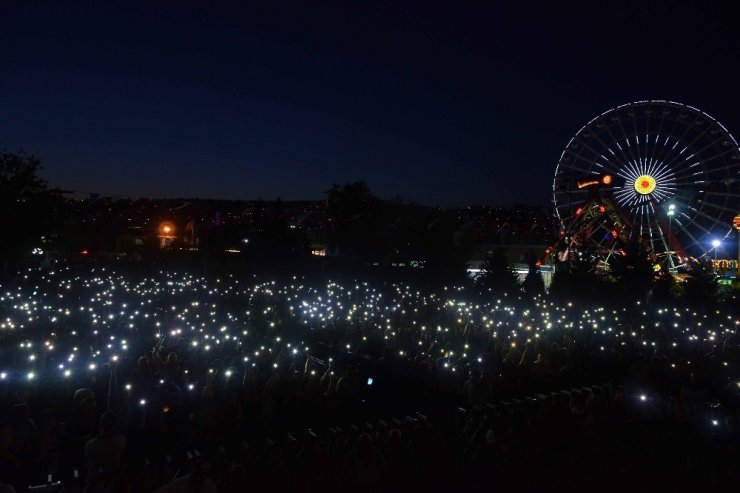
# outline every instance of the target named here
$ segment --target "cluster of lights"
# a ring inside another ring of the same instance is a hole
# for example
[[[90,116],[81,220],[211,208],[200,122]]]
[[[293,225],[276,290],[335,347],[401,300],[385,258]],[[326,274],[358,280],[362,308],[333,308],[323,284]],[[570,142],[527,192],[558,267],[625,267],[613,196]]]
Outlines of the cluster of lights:
[[[248,283],[233,276],[214,279],[167,271],[140,280],[104,269],[95,269],[87,277],[61,266],[50,270],[39,269],[16,285],[0,286],[0,317],[4,339],[10,341],[7,358],[0,362],[0,380],[35,382],[42,379],[83,377],[136,357],[152,347],[174,344],[211,363],[217,361],[242,361],[243,365],[209,366],[210,377],[241,379],[245,370],[256,366],[279,369],[283,360],[310,356],[312,345],[321,340],[327,328],[346,337],[332,350],[362,353],[369,344],[384,344],[398,359],[441,358],[440,368],[456,373],[468,365],[487,365],[485,355],[495,343],[519,352],[535,341],[579,337],[593,341],[600,355],[628,346],[641,351],[663,351],[670,359],[670,367],[678,371],[692,364],[675,348],[718,347],[740,327],[740,321],[722,313],[700,314],[685,307],[631,308],[579,307],[570,302],[560,304],[541,297],[526,300],[509,296],[484,301],[463,287],[445,287],[435,291],[423,291],[401,283],[375,286],[361,282],[344,285],[334,282],[312,287],[299,278],[285,284],[274,281]],[[144,406],[148,401],[128,382],[123,387]],[[188,391],[197,388],[197,376],[186,372]],[[732,367],[724,362],[727,377],[740,382]],[[642,316],[627,323],[634,309]],[[649,398],[644,393],[638,399],[645,403]]]

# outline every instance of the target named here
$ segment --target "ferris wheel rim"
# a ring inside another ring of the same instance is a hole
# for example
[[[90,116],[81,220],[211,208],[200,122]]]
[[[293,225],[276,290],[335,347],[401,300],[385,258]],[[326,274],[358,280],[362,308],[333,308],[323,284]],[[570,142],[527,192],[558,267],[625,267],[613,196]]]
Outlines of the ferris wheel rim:
[[[680,232],[690,239],[689,248],[706,250],[697,236],[714,235],[713,229],[721,227],[723,239],[733,232],[731,225],[723,222],[723,217],[738,210],[731,202],[740,195],[732,191],[737,181],[731,171],[740,167],[736,159],[740,150],[737,141],[725,126],[711,115],[693,106],[673,101],[656,99],[630,102],[613,107],[592,118],[573,135],[562,151],[556,167],[552,185],[552,200],[556,215],[562,227],[565,223],[565,213],[573,212],[573,202],[580,203],[588,194],[562,185],[563,177],[579,173],[586,175],[609,173],[621,177],[624,184],[619,192],[622,206],[629,205],[632,219],[636,219],[635,204],[651,209],[646,233],[653,248],[661,241],[660,250],[670,250],[670,242],[657,220],[659,213],[654,207],[667,201],[681,203],[690,185],[695,187],[706,182],[694,177],[713,178],[708,187],[723,182],[727,190],[699,189],[702,199],[697,203],[684,203],[681,215],[675,219]],[[651,189],[638,190],[636,178],[643,176],[640,171],[653,182]],[[650,128],[651,115],[655,112],[658,129]],[[661,182],[662,188],[654,192],[655,182],[653,175]],[[584,153],[592,155],[592,161],[584,165]],[[698,160],[689,166],[683,164],[696,155]],[[604,154],[608,150],[614,157],[613,164]],[[627,183],[632,183],[637,191],[626,190]],[[688,148],[692,152],[679,163]],[[645,224],[641,224],[640,235],[645,234]],[[671,127],[663,132],[663,126],[666,122]],[[646,126],[638,130],[638,120]],[[678,152],[674,152],[680,143],[684,147]],[[597,142],[601,147],[597,149],[590,148]],[[698,171],[688,173],[693,167],[698,167]],[[724,172],[727,178],[717,181]],[[679,138],[676,133],[677,129],[683,132]],[[639,141],[644,134],[644,145]],[[631,123],[632,129],[624,129]]]

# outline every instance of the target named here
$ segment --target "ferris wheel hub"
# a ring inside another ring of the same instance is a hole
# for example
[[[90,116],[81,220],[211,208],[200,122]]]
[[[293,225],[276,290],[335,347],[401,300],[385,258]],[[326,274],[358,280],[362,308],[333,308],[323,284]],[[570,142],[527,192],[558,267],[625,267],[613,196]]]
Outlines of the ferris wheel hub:
[[[642,195],[647,195],[651,193],[655,190],[657,183],[654,177],[648,174],[643,174],[636,178],[633,185],[636,192]]]

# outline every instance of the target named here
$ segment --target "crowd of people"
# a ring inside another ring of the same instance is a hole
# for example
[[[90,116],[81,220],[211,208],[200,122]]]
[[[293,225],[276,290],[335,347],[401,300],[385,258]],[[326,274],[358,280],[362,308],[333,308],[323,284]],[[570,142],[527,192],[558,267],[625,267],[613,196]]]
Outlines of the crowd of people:
[[[0,287],[0,489],[21,492],[30,487],[92,491],[301,491],[446,491],[488,483],[533,488],[563,481],[570,489],[600,484],[601,489],[630,487],[650,491],[667,487],[724,488],[740,480],[738,449],[740,380],[737,313],[697,312],[681,306],[585,306],[576,300],[565,302],[451,286],[412,286],[399,283],[333,282],[298,278],[268,280],[235,276],[203,276],[163,269],[148,273],[115,271],[108,267],[75,267],[59,262],[19,272]]]

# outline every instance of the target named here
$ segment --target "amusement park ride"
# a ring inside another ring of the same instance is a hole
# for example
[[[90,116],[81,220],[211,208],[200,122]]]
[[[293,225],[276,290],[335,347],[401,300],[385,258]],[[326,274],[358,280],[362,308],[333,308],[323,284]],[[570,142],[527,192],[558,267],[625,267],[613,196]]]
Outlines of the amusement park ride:
[[[668,101],[641,101],[623,105],[600,114],[580,129],[567,145],[560,158],[553,183],[553,201],[561,226],[557,241],[548,247],[538,263],[564,263],[577,259],[590,261],[595,268],[607,268],[612,255],[624,255],[626,243],[637,241],[657,268],[677,272],[685,268],[690,258],[715,258],[718,247],[733,234],[733,218],[740,210],[740,150],[734,138],[719,122],[696,108]]]

